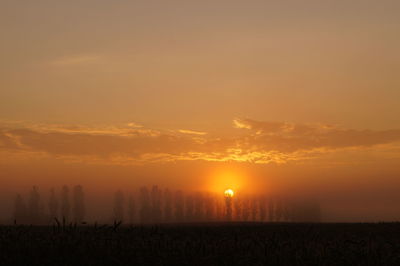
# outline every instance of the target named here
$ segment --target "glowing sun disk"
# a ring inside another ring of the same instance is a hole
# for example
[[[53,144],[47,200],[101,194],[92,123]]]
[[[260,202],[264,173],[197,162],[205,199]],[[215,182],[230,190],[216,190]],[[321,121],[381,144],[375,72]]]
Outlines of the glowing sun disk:
[[[224,192],[224,196],[227,197],[233,197],[234,195],[234,191],[231,189],[226,189]]]

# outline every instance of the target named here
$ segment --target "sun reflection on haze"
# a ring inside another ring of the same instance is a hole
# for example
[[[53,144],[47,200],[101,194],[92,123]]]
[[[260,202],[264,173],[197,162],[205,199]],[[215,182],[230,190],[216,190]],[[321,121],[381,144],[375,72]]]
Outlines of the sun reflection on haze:
[[[249,188],[246,183],[247,179],[247,174],[241,169],[234,168],[228,169],[225,168],[221,169],[216,169],[208,175],[207,180],[208,178],[206,190],[219,194],[222,190],[224,192],[228,189],[232,190],[235,194],[237,191],[246,191],[246,193],[250,193]]]

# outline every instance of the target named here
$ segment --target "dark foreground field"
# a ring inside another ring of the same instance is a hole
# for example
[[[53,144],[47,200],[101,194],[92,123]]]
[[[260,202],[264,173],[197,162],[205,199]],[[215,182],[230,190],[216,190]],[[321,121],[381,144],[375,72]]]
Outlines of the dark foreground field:
[[[106,226],[66,227],[40,227],[18,226],[0,227],[0,265],[110,265],[291,265],[400,265],[400,223],[363,224],[233,224],[177,225],[138,227]]]

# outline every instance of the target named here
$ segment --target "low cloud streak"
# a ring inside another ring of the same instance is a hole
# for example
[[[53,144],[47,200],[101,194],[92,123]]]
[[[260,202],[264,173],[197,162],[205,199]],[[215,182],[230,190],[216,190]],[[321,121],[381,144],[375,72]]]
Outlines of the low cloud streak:
[[[142,126],[138,127],[127,126],[95,127],[32,124],[18,127],[3,124],[0,130],[0,151],[5,152],[18,152],[18,154],[37,152],[69,161],[77,161],[110,164],[138,164],[192,160],[215,161],[231,161],[264,164],[276,163],[281,164],[293,161],[303,161],[318,158],[325,154],[345,149],[373,149],[378,146],[389,145],[393,152],[393,148],[400,140],[400,130],[386,130],[382,131],[345,129],[324,125],[317,125],[295,124],[283,122],[265,122],[248,119],[235,119],[233,133],[230,137],[218,136],[210,136],[204,132],[188,130],[166,131],[149,129]]]

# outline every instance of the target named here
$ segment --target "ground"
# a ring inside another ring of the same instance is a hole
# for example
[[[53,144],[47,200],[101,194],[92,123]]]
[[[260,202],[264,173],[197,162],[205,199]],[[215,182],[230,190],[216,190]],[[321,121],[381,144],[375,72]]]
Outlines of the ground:
[[[149,226],[89,225],[80,227],[70,226],[55,226],[47,227],[14,225],[0,227],[0,265],[154,265],[311,265],[400,265],[400,223],[358,224],[337,224],[241,223],[212,223],[210,224],[156,225]]]

